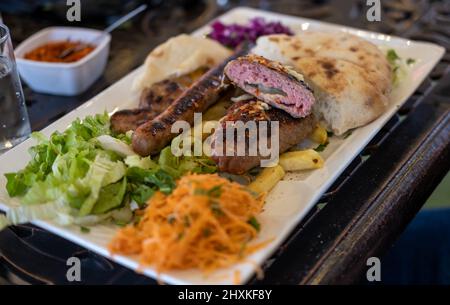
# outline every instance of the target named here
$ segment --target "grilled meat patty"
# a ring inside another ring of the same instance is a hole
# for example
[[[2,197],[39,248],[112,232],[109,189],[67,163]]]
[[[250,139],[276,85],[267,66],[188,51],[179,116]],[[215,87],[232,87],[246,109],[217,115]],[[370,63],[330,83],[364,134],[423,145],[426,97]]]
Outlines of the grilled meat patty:
[[[153,85],[149,88],[147,88],[142,91],[139,103],[139,108],[146,108],[151,109],[157,112],[155,116],[162,112],[189,87],[205,73],[208,71],[208,67],[202,67],[190,73],[158,82]]]
[[[298,118],[304,117],[310,114],[312,110],[312,106],[315,100],[312,90],[309,87],[304,81],[302,75],[289,68],[278,63],[257,55],[252,54],[244,56],[232,61],[225,67],[224,72],[230,81],[248,93],[269,104],[274,107],[281,109],[287,112],[292,116]]]
[[[134,130],[140,125],[150,120],[157,115],[152,110],[146,109],[136,108],[138,109],[127,109],[115,112],[110,118],[111,130],[115,133],[119,134],[120,133],[125,133],[130,130]]]
[[[256,100],[243,101],[233,104],[228,110],[226,116],[221,119],[219,128],[214,132],[211,145],[212,149],[212,158],[216,163],[220,171],[228,172],[234,174],[243,174],[254,167],[259,166],[261,160],[271,158],[268,156],[261,156],[258,149],[258,154],[253,156],[248,153],[250,150],[250,145],[256,145],[261,139],[258,134],[256,139],[252,138],[248,132],[244,141],[238,142],[239,138],[235,137],[235,142],[231,147],[233,155],[226,155],[230,149],[227,145],[225,136],[227,127],[226,122],[233,122],[240,121],[244,122],[254,121],[256,122],[267,121],[269,128],[267,133],[263,131],[261,136],[267,135],[266,140],[267,146],[271,148],[272,139],[275,135],[270,132],[271,121],[279,121],[279,154],[280,154],[293,147],[307,137],[313,130],[316,125],[316,120],[312,114],[303,118],[294,118],[286,112],[276,108],[272,108],[268,109],[267,105],[255,99]],[[240,145],[245,145],[246,156],[237,156],[237,147]],[[216,145],[220,142],[223,145]]]
[[[181,94],[168,108],[154,119],[139,126],[134,133],[132,139],[132,144],[134,151],[142,156],[146,156],[157,153],[168,144],[177,134],[171,132],[171,128],[174,123],[181,120],[189,122],[192,126],[194,119],[194,113],[201,113],[218,100],[226,90],[226,86],[222,85],[223,71],[226,64],[230,61],[246,53],[248,48],[241,48],[234,54],[228,58],[221,64],[210,70],[204,75],[188,89]]]
[[[138,109],[128,109],[119,111],[113,114],[110,120],[112,130],[116,133],[124,133],[130,130],[134,130],[140,125],[154,118],[161,113],[171,105],[173,101],[177,99],[184,91],[204,74],[208,70],[206,67],[198,69],[191,73],[177,77],[161,81],[154,84],[150,87],[143,90],[141,94]]]

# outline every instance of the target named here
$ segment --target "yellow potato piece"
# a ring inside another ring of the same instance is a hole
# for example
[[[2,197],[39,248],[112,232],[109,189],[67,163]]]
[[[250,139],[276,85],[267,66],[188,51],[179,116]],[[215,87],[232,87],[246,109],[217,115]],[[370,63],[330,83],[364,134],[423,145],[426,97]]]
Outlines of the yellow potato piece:
[[[227,109],[231,103],[230,101],[225,99],[221,99],[215,104],[210,107],[203,115],[203,121],[219,120],[221,118],[226,115]]]
[[[324,161],[322,157],[321,157],[319,153],[312,149],[307,150],[290,152],[285,153],[281,155],[279,161],[279,165],[286,171],[294,171],[311,169],[315,169],[323,167]]]
[[[328,141],[328,137],[326,129],[320,125],[317,125],[317,126],[313,131],[309,137],[311,140],[315,142],[320,144],[324,144]]]
[[[254,181],[249,184],[248,187],[251,190],[257,193],[261,193],[270,191],[284,176],[285,172],[280,165],[275,165],[277,166],[264,168]]]

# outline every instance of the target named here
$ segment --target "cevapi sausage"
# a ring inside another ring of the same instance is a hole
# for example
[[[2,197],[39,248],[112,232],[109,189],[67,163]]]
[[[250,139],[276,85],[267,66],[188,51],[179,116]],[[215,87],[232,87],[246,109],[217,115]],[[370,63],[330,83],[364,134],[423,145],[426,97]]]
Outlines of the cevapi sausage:
[[[206,67],[202,67],[188,74],[171,78],[158,82],[142,90],[138,109],[127,109],[119,111],[113,114],[110,120],[111,124],[111,129],[116,133],[125,133],[130,130],[134,130],[144,123],[153,119],[165,110],[186,90],[208,70]]]
[[[276,108],[267,109],[262,102],[255,99],[234,103],[228,110],[226,116],[222,118],[220,122],[222,131],[216,130],[212,139],[212,158],[216,163],[220,171],[235,174],[242,174],[255,167],[260,165],[260,160],[269,159],[269,156],[253,155],[249,155],[250,145],[257,145],[261,136],[266,136],[270,137],[265,142],[271,146],[273,134],[270,133],[270,128],[268,133],[263,132],[260,136],[258,131],[257,142],[253,142],[247,137],[239,143],[237,138],[233,139],[235,143],[226,143],[224,136],[226,132],[226,123],[240,121],[245,123],[250,121],[259,122],[267,121],[269,126],[273,122],[278,122],[279,126],[278,134],[279,138],[279,154],[280,154],[293,147],[307,137],[313,130],[316,125],[316,120],[312,114],[304,118],[295,118],[284,111]],[[246,154],[243,156],[238,156],[236,152],[239,146],[244,147]],[[227,144],[231,144],[234,153],[226,156]],[[216,144],[220,142],[221,146]]]
[[[183,93],[162,113],[152,120],[145,123],[139,126],[134,133],[132,139],[132,146],[135,152],[142,156],[146,156],[158,153],[163,148],[168,145],[177,134],[171,132],[171,128],[174,123],[178,121],[185,121],[192,125],[194,121],[194,113],[203,112],[218,100],[226,90],[226,86],[222,85],[223,71],[226,64],[230,61],[248,52],[248,47],[242,47],[222,63],[214,68],[210,70],[188,89]]]

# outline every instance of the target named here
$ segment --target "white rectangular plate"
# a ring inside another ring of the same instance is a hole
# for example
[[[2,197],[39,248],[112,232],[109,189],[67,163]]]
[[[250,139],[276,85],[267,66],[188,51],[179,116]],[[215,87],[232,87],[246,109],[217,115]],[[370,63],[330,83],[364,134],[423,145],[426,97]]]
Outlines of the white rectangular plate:
[[[269,195],[263,212],[259,217],[262,229],[258,241],[272,240],[267,246],[249,257],[247,261],[215,272],[207,276],[196,270],[163,273],[159,275],[160,279],[171,284],[232,284],[235,271],[239,271],[241,283],[245,283],[254,273],[254,263],[261,264],[274,252],[317,201],[354,158],[376,134],[389,119],[416,89],[444,54],[444,48],[430,43],[411,41],[396,37],[305,19],[245,8],[236,8],[218,18],[225,23],[245,22],[249,19],[258,16],[271,20],[278,21],[289,26],[296,32],[313,30],[330,31],[345,31],[362,37],[383,48],[394,48],[402,58],[413,58],[417,61],[409,70],[408,77],[392,92],[390,108],[379,118],[370,124],[357,129],[346,139],[332,137],[329,145],[322,154],[325,159],[325,165],[322,169],[296,174],[288,174],[284,180],[279,183]],[[142,68],[141,67],[127,75],[115,84],[84,104],[44,129],[43,133],[47,136],[57,130],[62,131],[75,119],[98,113],[102,113],[105,109],[109,112],[119,109],[134,107],[138,101],[130,93],[132,81]],[[92,228],[89,234],[81,233],[78,226],[62,227],[48,221],[34,221],[36,225],[107,257],[132,269],[137,269],[138,261],[134,257],[117,256],[111,257],[106,246],[118,228],[114,226],[99,225]],[[13,149],[0,156],[0,209],[5,210],[19,203],[11,198],[6,193],[4,173],[18,171],[26,165],[30,158],[26,150],[35,143],[31,140],[27,140]],[[153,268],[147,268],[142,271],[153,279],[157,276]],[[207,25],[193,33],[197,35],[202,35],[210,31]]]

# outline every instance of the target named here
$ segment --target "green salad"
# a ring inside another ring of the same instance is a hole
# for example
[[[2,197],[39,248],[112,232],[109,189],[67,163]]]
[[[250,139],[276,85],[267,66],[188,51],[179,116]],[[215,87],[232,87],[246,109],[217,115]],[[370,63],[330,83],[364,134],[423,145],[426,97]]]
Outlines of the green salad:
[[[29,149],[31,160],[25,168],[17,172],[5,174],[7,181],[6,188],[10,196],[19,198],[21,205],[10,209],[6,215],[0,218],[0,226],[25,222],[35,219],[51,219],[62,225],[75,224],[82,226],[91,225],[99,222],[112,220],[118,224],[129,223],[133,217],[133,210],[144,207],[148,199],[157,191],[170,193],[175,186],[175,180],[186,172],[203,173],[212,173],[217,171],[215,163],[207,157],[176,157],[171,152],[170,146],[163,149],[159,155],[153,158],[137,156],[131,149],[131,133],[115,135],[110,131],[109,115],[106,113],[75,120],[64,132],[54,132],[48,139],[40,133],[33,133],[32,137],[39,143]]]

